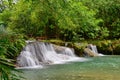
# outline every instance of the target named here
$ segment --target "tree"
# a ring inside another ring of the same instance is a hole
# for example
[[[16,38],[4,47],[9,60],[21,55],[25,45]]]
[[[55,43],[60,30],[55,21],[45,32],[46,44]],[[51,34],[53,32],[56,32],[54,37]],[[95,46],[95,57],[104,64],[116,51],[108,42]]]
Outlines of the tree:
[[[120,21],[119,22],[120,18],[119,12],[120,10],[120,1],[118,0],[98,0],[100,1],[96,0],[79,0],[81,1],[87,6],[97,12],[96,17],[96,18],[100,18],[104,21],[99,24],[102,28],[106,30],[105,32],[108,32],[104,34],[108,34],[109,33],[108,37],[109,39],[118,38],[120,37],[119,31],[120,31],[119,23]]]
[[[67,40],[73,40],[77,35],[78,37],[79,38],[96,38],[100,35],[99,32],[100,28],[98,25],[99,22],[101,22],[101,20],[95,18],[95,12],[91,9],[83,5],[82,2],[74,0],[67,1],[63,0],[58,1],[54,0],[35,0],[37,1],[29,0],[21,0],[17,3],[15,4],[10,13],[8,20],[5,20],[7,24],[8,28],[13,30],[16,32],[22,33],[30,37],[42,36],[46,36],[49,38],[54,37],[61,38]]]

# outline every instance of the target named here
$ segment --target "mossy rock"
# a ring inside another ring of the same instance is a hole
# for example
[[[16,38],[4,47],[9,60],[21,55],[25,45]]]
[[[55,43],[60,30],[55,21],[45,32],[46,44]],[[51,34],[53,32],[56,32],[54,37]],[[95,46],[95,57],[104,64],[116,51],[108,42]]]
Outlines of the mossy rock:
[[[61,40],[49,40],[48,42],[58,45],[63,46],[65,46],[65,42]]]
[[[76,55],[80,56],[84,56],[84,50],[88,44],[86,43],[75,43],[74,42],[73,47],[75,51]]]
[[[71,48],[74,48],[75,54],[78,56],[83,56],[84,50],[84,49],[87,45],[87,43],[77,43],[69,42],[65,42],[61,40],[50,40],[46,42],[49,42],[56,45],[63,46]]]
[[[95,44],[97,46],[98,52],[102,53],[106,55],[120,55],[120,40],[101,40],[103,41],[99,41],[96,43],[92,43]]]
[[[61,46],[66,46],[67,47],[74,48],[75,52],[76,55],[80,56],[84,56],[84,50],[88,44],[93,44],[97,46],[98,52],[106,55],[120,55],[120,40],[104,40],[96,41],[92,41],[88,42],[90,41],[85,41],[81,43],[66,42],[65,42],[61,40],[49,40],[48,42]]]

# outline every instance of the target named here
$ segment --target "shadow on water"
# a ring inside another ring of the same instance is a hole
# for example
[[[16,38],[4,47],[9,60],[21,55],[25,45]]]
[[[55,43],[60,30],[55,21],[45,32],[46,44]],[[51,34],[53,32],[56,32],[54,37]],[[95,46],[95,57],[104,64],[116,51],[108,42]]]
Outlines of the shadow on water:
[[[49,65],[41,69],[37,68],[39,69],[22,69],[24,70],[20,69],[24,72],[23,73],[22,75],[27,79],[25,80],[120,80],[120,56],[105,56],[103,57],[98,57],[90,58],[90,61],[80,62],[73,62],[65,64],[59,64],[53,65]]]

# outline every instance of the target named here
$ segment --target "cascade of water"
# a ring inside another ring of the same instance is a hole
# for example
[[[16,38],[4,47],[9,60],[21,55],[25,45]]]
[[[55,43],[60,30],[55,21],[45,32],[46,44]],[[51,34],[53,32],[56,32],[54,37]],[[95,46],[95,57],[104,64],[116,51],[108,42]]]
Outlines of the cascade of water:
[[[35,57],[30,53],[32,52],[26,51],[22,51],[19,57],[18,58],[19,61],[18,62],[19,66],[34,66],[39,65],[39,61],[35,58],[37,57]]]
[[[88,48],[92,50],[94,54],[99,56],[103,56],[103,54],[99,53],[98,52],[96,45],[89,44],[88,47]]]
[[[98,53],[97,47],[94,45],[89,46],[91,47],[91,49],[94,53]]]
[[[74,57],[77,55],[73,54],[74,52],[74,50],[69,48],[65,48],[65,49],[62,53],[66,55],[68,55]]]
[[[17,60],[18,66],[25,67],[34,66],[41,65],[41,63],[45,63],[43,64],[48,63],[46,64],[59,63],[65,61],[70,61],[68,60],[72,59],[72,57],[76,57],[74,53],[74,50],[73,50],[69,48],[63,47],[65,48],[61,51],[62,52],[58,54],[54,49],[52,44],[48,43],[40,42],[31,42],[33,43],[28,43],[27,46],[26,46],[18,57]]]

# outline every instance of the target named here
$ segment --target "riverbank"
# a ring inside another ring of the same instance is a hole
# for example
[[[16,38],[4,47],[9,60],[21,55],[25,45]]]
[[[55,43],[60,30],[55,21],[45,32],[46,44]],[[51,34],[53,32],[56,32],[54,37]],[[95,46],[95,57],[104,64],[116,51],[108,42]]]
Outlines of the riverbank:
[[[97,48],[99,53],[101,53],[107,55],[120,55],[120,40],[119,39],[117,40],[88,40],[77,42],[65,42],[61,40],[44,40],[44,42],[49,42],[57,45],[64,46],[72,48],[74,48],[76,55],[81,56],[83,56],[84,50],[89,44],[97,45],[96,46]]]

